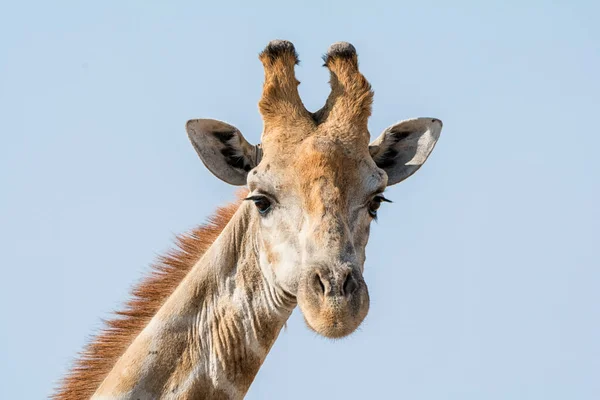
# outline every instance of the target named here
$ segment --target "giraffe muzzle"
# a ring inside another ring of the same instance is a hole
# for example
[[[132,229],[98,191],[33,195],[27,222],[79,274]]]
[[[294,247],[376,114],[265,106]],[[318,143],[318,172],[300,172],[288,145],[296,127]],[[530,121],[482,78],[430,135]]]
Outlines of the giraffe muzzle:
[[[347,266],[338,266],[330,267],[321,265],[310,268],[304,276],[298,289],[298,303],[308,327],[321,335],[331,338],[340,338],[348,335],[355,331],[367,315],[369,308],[369,297],[367,285],[357,267]]]

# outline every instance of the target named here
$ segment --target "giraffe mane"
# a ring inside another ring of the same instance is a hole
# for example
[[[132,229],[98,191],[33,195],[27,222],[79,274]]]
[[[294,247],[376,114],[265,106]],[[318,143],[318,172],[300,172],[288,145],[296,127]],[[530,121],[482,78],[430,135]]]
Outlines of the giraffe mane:
[[[61,382],[51,399],[58,400],[72,400],[89,399],[96,391],[119,358],[158,311],[166,299],[171,295],[191,269],[217,238],[231,219],[248,191],[242,188],[237,195],[237,200],[228,205],[218,208],[205,224],[199,226],[188,233],[178,235],[175,239],[176,247],[162,256],[151,266],[149,274],[132,288],[131,297],[125,304],[123,309],[115,312],[115,317],[104,322],[104,327],[84,348],[75,360],[71,369]]]

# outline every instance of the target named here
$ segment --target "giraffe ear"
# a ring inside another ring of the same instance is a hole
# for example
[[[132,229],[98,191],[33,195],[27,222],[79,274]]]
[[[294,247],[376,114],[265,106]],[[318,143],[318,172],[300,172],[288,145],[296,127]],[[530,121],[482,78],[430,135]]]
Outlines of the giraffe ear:
[[[442,129],[442,122],[434,118],[416,118],[403,121],[389,127],[374,141],[369,146],[370,153],[377,166],[386,171],[388,178],[388,186],[401,182],[413,174],[422,166],[429,156],[438,140]]]
[[[220,121],[209,119],[194,119],[186,122],[186,130],[191,143],[205,166],[218,178],[230,184],[239,186],[245,185],[248,172],[258,164],[262,155],[260,145],[254,146],[247,142],[239,130],[233,126]]]

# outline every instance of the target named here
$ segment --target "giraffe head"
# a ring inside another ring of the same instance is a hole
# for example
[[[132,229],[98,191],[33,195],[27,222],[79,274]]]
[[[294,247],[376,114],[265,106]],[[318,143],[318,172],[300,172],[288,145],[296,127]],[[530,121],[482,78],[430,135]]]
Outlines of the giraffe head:
[[[307,111],[299,96],[294,70],[298,60],[294,46],[288,41],[272,41],[260,55],[265,71],[263,94],[259,104],[264,126],[260,145],[250,145],[235,127],[220,121],[204,119],[189,120],[186,127],[191,142],[206,167],[220,179],[233,185],[248,185],[248,203],[257,222],[255,236],[261,268],[275,289],[295,297],[309,327],[321,335],[332,338],[343,337],[355,331],[367,314],[369,307],[368,289],[363,277],[366,247],[370,226],[381,204],[387,201],[383,194],[386,187],[404,180],[420,168],[433,149],[442,129],[442,121],[432,118],[419,118],[404,121],[390,126],[371,144],[367,123],[371,110],[373,95],[370,85],[359,71],[356,51],[350,43],[337,43],[331,46],[324,59],[331,76],[331,92],[324,107],[315,113]]]

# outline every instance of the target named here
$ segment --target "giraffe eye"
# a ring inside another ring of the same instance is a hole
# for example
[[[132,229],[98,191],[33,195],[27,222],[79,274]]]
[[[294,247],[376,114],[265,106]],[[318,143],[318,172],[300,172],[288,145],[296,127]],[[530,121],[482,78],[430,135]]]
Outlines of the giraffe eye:
[[[371,201],[368,206],[368,211],[371,216],[371,217],[376,218],[378,209],[379,209],[382,202],[391,202],[391,201],[380,195],[374,197]]]
[[[265,215],[266,214],[271,210],[272,202],[270,198],[264,195],[260,194],[258,195],[246,197],[245,200],[248,200],[253,201],[258,211],[261,215]]]
[[[271,207],[271,204],[269,200],[265,198],[262,198],[258,200],[255,200],[255,204],[259,212],[259,213],[264,214],[268,212]]]
[[[271,203],[269,199],[263,196],[254,196],[250,198],[247,199],[253,201],[256,207],[260,214],[264,215],[265,214],[271,209]]]

